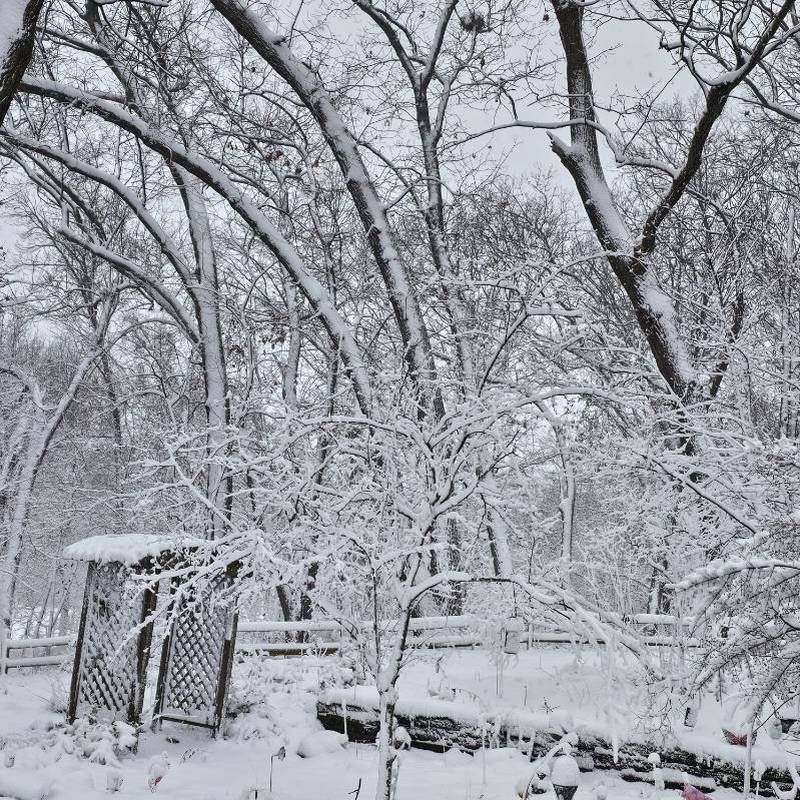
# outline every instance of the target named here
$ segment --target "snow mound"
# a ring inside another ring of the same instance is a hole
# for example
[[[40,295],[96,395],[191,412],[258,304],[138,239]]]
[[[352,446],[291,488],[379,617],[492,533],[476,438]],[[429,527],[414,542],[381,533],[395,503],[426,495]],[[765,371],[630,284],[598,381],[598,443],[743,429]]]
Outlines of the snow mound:
[[[0,796],[7,796],[24,800],[47,800],[51,796],[52,786],[52,781],[41,781],[29,776],[12,774],[10,769],[0,770]]]
[[[303,758],[311,758],[319,755],[338,751],[347,744],[348,740],[346,735],[335,731],[323,730],[311,734],[302,739],[298,745],[297,750],[297,754]]]
[[[553,762],[550,778],[553,784],[559,786],[578,786],[580,783],[580,774],[579,767],[576,760],[572,756],[562,755],[555,758]]]

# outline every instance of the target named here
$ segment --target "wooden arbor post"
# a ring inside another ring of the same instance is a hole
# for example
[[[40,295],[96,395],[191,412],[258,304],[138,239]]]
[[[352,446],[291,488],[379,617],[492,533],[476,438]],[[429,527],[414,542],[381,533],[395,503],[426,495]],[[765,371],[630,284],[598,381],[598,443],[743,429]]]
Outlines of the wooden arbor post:
[[[160,558],[169,552],[172,543],[163,537],[139,534],[94,536],[66,547],[65,557],[88,562],[88,569],[71,683],[68,716],[70,722],[81,716],[93,716],[99,719],[121,719],[136,725],[140,724],[153,627],[152,619],[157,597],[157,586],[152,582],[141,585],[135,578],[153,572]]]

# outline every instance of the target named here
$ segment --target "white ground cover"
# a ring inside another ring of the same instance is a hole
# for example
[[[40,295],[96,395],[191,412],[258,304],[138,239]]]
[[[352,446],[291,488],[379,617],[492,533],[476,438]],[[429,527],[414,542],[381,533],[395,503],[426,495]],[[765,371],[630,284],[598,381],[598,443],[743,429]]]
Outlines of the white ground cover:
[[[152,797],[148,782],[165,751],[170,765],[153,794],[176,800],[239,800],[251,786],[266,788],[270,755],[286,746],[286,759],[274,761],[275,800],[348,800],[361,781],[359,800],[373,797],[377,755],[373,746],[319,747],[319,753],[308,759],[297,756],[297,745],[320,727],[315,718],[315,702],[321,686],[335,687],[341,674],[335,659],[248,659],[236,664],[230,707],[235,716],[227,723],[225,735],[214,741],[205,731],[171,724],[158,733],[143,732],[136,754],[122,754],[118,766],[93,762],[71,749],[76,740],[57,727],[62,722],[66,672],[10,673],[0,695],[0,798],[84,800],[114,796],[121,799]],[[610,682],[599,668],[603,654],[588,651],[578,657],[568,648],[536,648],[505,664],[500,684],[495,663],[485,652],[460,650],[420,653],[405,671],[400,684],[400,701],[467,713],[464,709],[513,709],[566,728],[586,726],[624,739],[667,734],[662,726],[654,724],[647,695],[622,678]],[[444,754],[413,750],[403,755],[399,781],[399,800],[514,800],[517,781],[531,772],[527,757],[513,749],[501,748],[472,756],[452,751]],[[724,743],[720,730],[721,711],[711,700],[703,706],[695,731],[673,725],[679,743],[706,753],[741,759],[743,749]],[[678,792],[622,781],[613,772],[584,773],[576,800],[593,800],[598,784],[605,784],[608,797],[620,800],[678,798]],[[769,736],[760,735],[753,757],[783,767],[785,759]],[[110,796],[106,789],[107,775],[118,772],[122,778],[121,791]],[[717,789],[714,800],[730,800],[737,793]],[[552,790],[542,800],[553,800]]]

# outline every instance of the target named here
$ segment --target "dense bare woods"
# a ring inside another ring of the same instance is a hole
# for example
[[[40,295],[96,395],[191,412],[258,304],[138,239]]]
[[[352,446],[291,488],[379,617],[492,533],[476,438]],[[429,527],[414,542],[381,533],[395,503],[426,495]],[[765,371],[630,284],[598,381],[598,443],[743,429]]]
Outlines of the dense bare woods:
[[[629,613],[693,609],[698,620],[729,612],[728,602],[745,584],[760,611],[716,659],[743,659],[796,581],[799,324],[797,301],[797,22],[793,2],[495,3],[442,2],[270,4],[240,0],[146,2],[18,2],[0,68],[2,209],[20,236],[0,275],[0,623],[5,630],[56,623],[73,604],[58,557],[63,543],[98,529],[156,531],[214,539],[220,559],[244,558],[250,566],[241,601],[294,618],[320,613],[352,618],[460,612],[479,602],[481,581],[510,581],[548,613],[604,625]],[[664,73],[619,89],[598,84],[602,39],[627,45],[639,35],[661,45]],[[382,646],[378,626],[370,663],[381,690],[388,738],[404,645]],[[392,794],[392,750],[385,737],[381,792]],[[506,153],[499,130],[513,130],[518,149]]]

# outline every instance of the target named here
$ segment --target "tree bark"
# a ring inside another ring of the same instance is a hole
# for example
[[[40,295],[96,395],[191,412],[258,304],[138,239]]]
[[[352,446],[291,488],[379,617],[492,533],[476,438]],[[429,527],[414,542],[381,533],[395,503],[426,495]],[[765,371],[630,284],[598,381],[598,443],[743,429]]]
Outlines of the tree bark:
[[[31,59],[34,45],[36,25],[44,0],[6,0],[2,10],[4,27],[9,33],[7,41],[0,41],[0,126],[3,123],[18,86]]]

